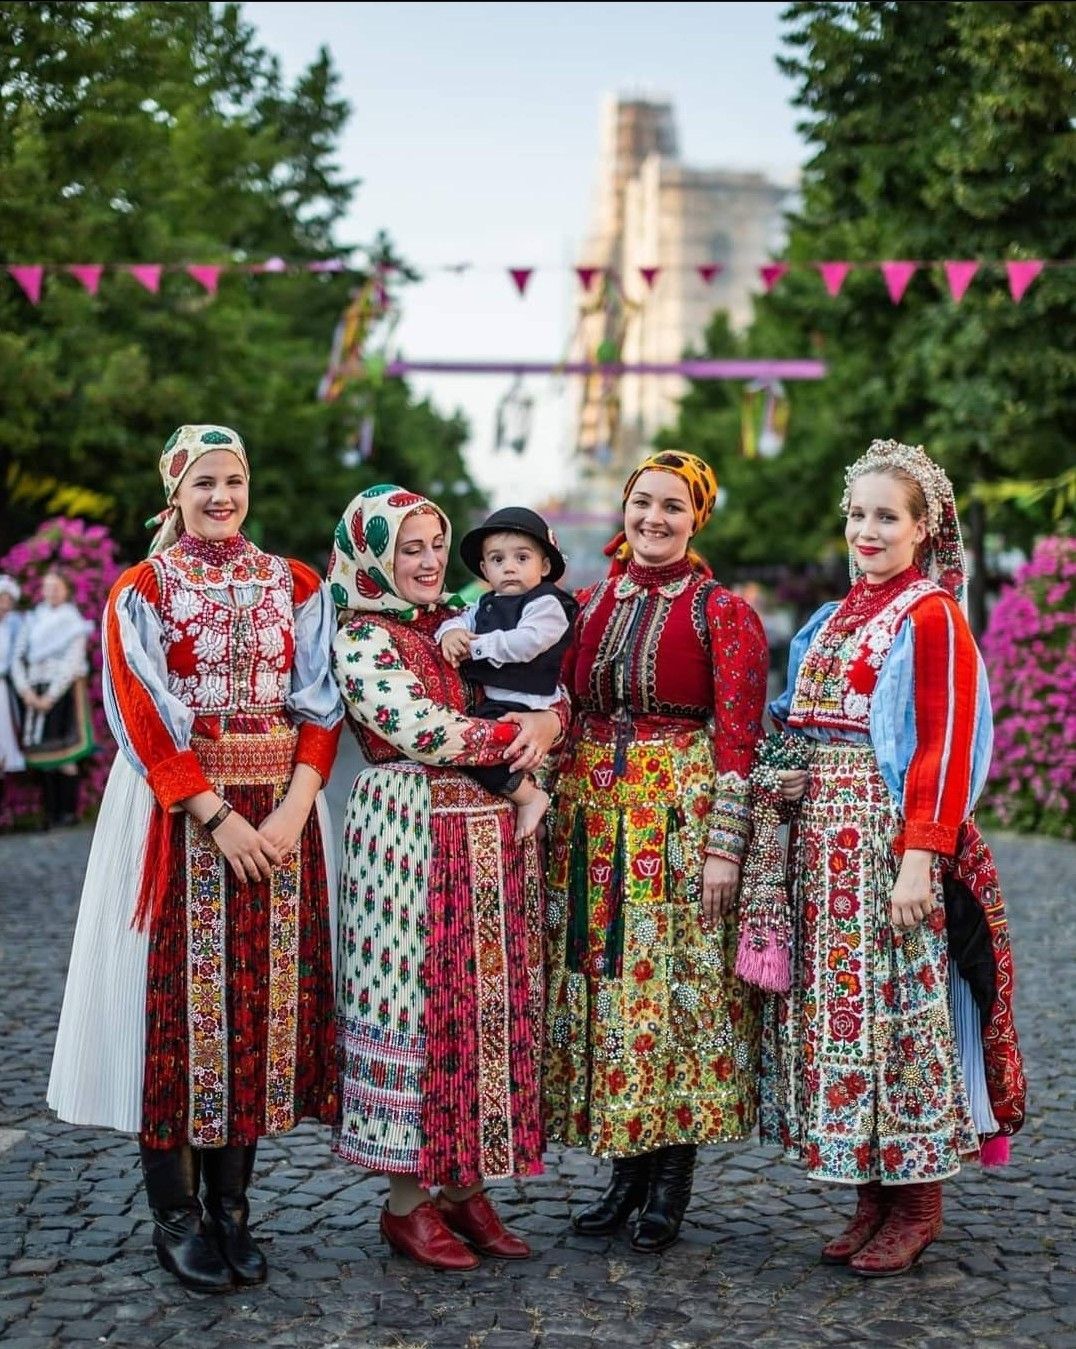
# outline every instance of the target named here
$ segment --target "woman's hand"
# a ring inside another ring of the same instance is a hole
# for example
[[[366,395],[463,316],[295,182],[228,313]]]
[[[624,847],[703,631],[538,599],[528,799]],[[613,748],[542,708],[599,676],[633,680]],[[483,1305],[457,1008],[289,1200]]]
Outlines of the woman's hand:
[[[507,712],[497,719],[502,722],[514,722],[520,726],[519,734],[503,754],[514,772],[526,772],[538,768],[560,733],[560,721],[556,713],[545,709],[531,712]]]
[[[273,847],[282,859],[290,855],[298,845],[309,814],[309,808],[285,798],[258,826],[258,834]]]
[[[740,865],[728,859],[712,855],[706,857],[703,871],[702,888],[702,926],[712,931],[723,916],[731,911],[739,887],[740,877]]]
[[[935,906],[931,874],[933,854],[925,850],[914,849],[905,851],[891,897],[891,924],[896,931],[909,931],[929,915]]]
[[[269,879],[273,867],[281,862],[281,854],[278,848],[238,812],[233,810],[213,832],[211,838],[241,883]]]
[[[283,800],[259,825],[258,833],[275,848],[282,858],[288,856],[298,845],[317,796],[323,785],[320,775],[311,765],[299,762],[294,767],[290,784]]]
[[[809,775],[807,770],[797,769],[799,770],[782,770],[776,773],[778,788],[783,799],[790,802],[796,802],[802,797],[807,787]]]

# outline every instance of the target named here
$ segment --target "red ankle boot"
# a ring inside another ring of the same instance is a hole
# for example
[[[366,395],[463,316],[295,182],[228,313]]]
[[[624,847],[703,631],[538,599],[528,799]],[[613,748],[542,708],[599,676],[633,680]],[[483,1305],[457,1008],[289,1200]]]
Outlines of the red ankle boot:
[[[927,1247],[935,1240],[942,1230],[942,1182],[894,1186],[889,1211],[880,1230],[848,1263],[855,1272],[866,1277],[885,1277],[901,1274],[911,1267]]]
[[[821,1262],[827,1264],[847,1264],[850,1258],[869,1242],[882,1226],[889,1206],[888,1197],[879,1181],[875,1180],[857,1187],[858,1199],[855,1214],[843,1232],[824,1246],[821,1255]]]
[[[442,1270],[461,1271],[478,1267],[480,1262],[476,1255],[449,1230],[441,1214],[432,1201],[426,1200],[405,1216],[392,1215],[386,1206],[381,1213],[379,1226],[383,1238],[394,1249],[421,1264]]]
[[[464,1201],[450,1201],[443,1193],[439,1193],[435,1202],[438,1210],[450,1228],[465,1238],[482,1254],[504,1259],[524,1259],[532,1255],[531,1248],[523,1240],[507,1230],[484,1191],[480,1191]]]

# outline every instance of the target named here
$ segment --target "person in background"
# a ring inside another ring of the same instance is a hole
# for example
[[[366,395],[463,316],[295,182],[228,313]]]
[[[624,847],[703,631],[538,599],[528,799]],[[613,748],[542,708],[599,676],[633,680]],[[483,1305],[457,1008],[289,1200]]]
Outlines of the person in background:
[[[16,643],[10,676],[23,707],[22,744],[27,767],[41,774],[45,828],[76,823],[78,815],[79,764],[95,752],[87,683],[88,674],[87,639],[93,627],[71,600],[71,585],[61,571],[51,567],[42,578],[42,599],[26,616]]]
[[[0,572],[0,784],[5,774],[19,772],[26,766],[19,740],[19,728],[21,720],[13,686],[10,678],[18,635],[22,624],[22,616],[15,607],[20,597],[20,589],[14,578]]]

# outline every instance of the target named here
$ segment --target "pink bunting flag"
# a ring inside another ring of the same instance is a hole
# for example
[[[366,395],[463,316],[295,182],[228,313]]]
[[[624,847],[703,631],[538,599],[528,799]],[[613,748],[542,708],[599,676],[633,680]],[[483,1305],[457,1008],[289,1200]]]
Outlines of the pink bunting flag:
[[[223,269],[217,265],[191,264],[184,267],[187,274],[201,285],[209,295],[216,295],[220,275]]]
[[[161,264],[134,264],[127,266],[125,270],[149,292],[155,294],[159,292],[163,268]]]
[[[952,299],[957,303],[961,301],[977,271],[980,264],[976,261],[945,261],[943,265]]]
[[[31,303],[36,306],[40,300],[44,274],[44,267],[40,265],[9,265],[6,269],[23,291]]]
[[[534,268],[508,268],[509,274],[520,296],[524,296],[529,281],[533,273]]]
[[[706,285],[711,285],[717,275],[724,270],[722,264],[703,264],[696,267],[697,273]]]
[[[66,271],[80,282],[88,293],[93,297],[97,294],[104,268],[98,264],[75,264],[66,266]]]
[[[251,270],[255,272],[275,274],[285,273],[287,270],[287,264],[284,259],[278,256],[274,256],[266,260],[262,263],[253,265]]]
[[[339,258],[315,261],[307,264],[307,270],[317,273],[337,273],[342,272],[347,269],[345,262]]]
[[[891,301],[895,305],[900,303],[910,281],[918,267],[918,263],[907,261],[888,261],[880,263],[880,269],[883,275]]]
[[[584,290],[589,291],[594,280],[601,273],[603,269],[599,267],[576,267],[575,270],[578,278]]]
[[[1044,262],[1036,260],[1006,261],[1006,267],[1011,295],[1014,302],[1020,302],[1026,292],[1043,268]]]
[[[774,263],[759,267],[759,273],[767,294],[771,292],[776,284],[790,269],[787,263]]]
[[[639,271],[644,280],[648,289],[652,289],[662,269],[654,266],[644,267],[640,266]]]
[[[821,276],[826,290],[830,297],[836,298],[839,294],[845,280],[852,266],[851,262],[843,261],[817,262],[815,265]]]

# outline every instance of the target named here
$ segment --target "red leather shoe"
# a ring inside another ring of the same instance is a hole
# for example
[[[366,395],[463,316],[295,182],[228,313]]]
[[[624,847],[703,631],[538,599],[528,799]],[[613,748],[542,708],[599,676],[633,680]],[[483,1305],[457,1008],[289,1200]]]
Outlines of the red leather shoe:
[[[942,1230],[942,1182],[931,1182],[893,1187],[893,1196],[890,1209],[880,1230],[848,1263],[850,1268],[863,1277],[884,1277],[898,1275],[910,1268]]]
[[[464,1237],[482,1254],[504,1259],[526,1259],[533,1253],[524,1240],[507,1230],[484,1191],[480,1191],[464,1201],[451,1201],[440,1192],[435,1202],[439,1211],[450,1228]]]
[[[824,1246],[821,1253],[821,1262],[827,1264],[844,1264],[873,1238],[882,1226],[889,1208],[889,1197],[878,1180],[857,1186],[858,1200],[855,1214],[843,1232]]]
[[[450,1231],[444,1219],[432,1201],[425,1201],[405,1216],[392,1215],[386,1206],[381,1213],[379,1226],[382,1237],[395,1250],[421,1264],[442,1270],[463,1271],[478,1267],[480,1262],[476,1255]]]

